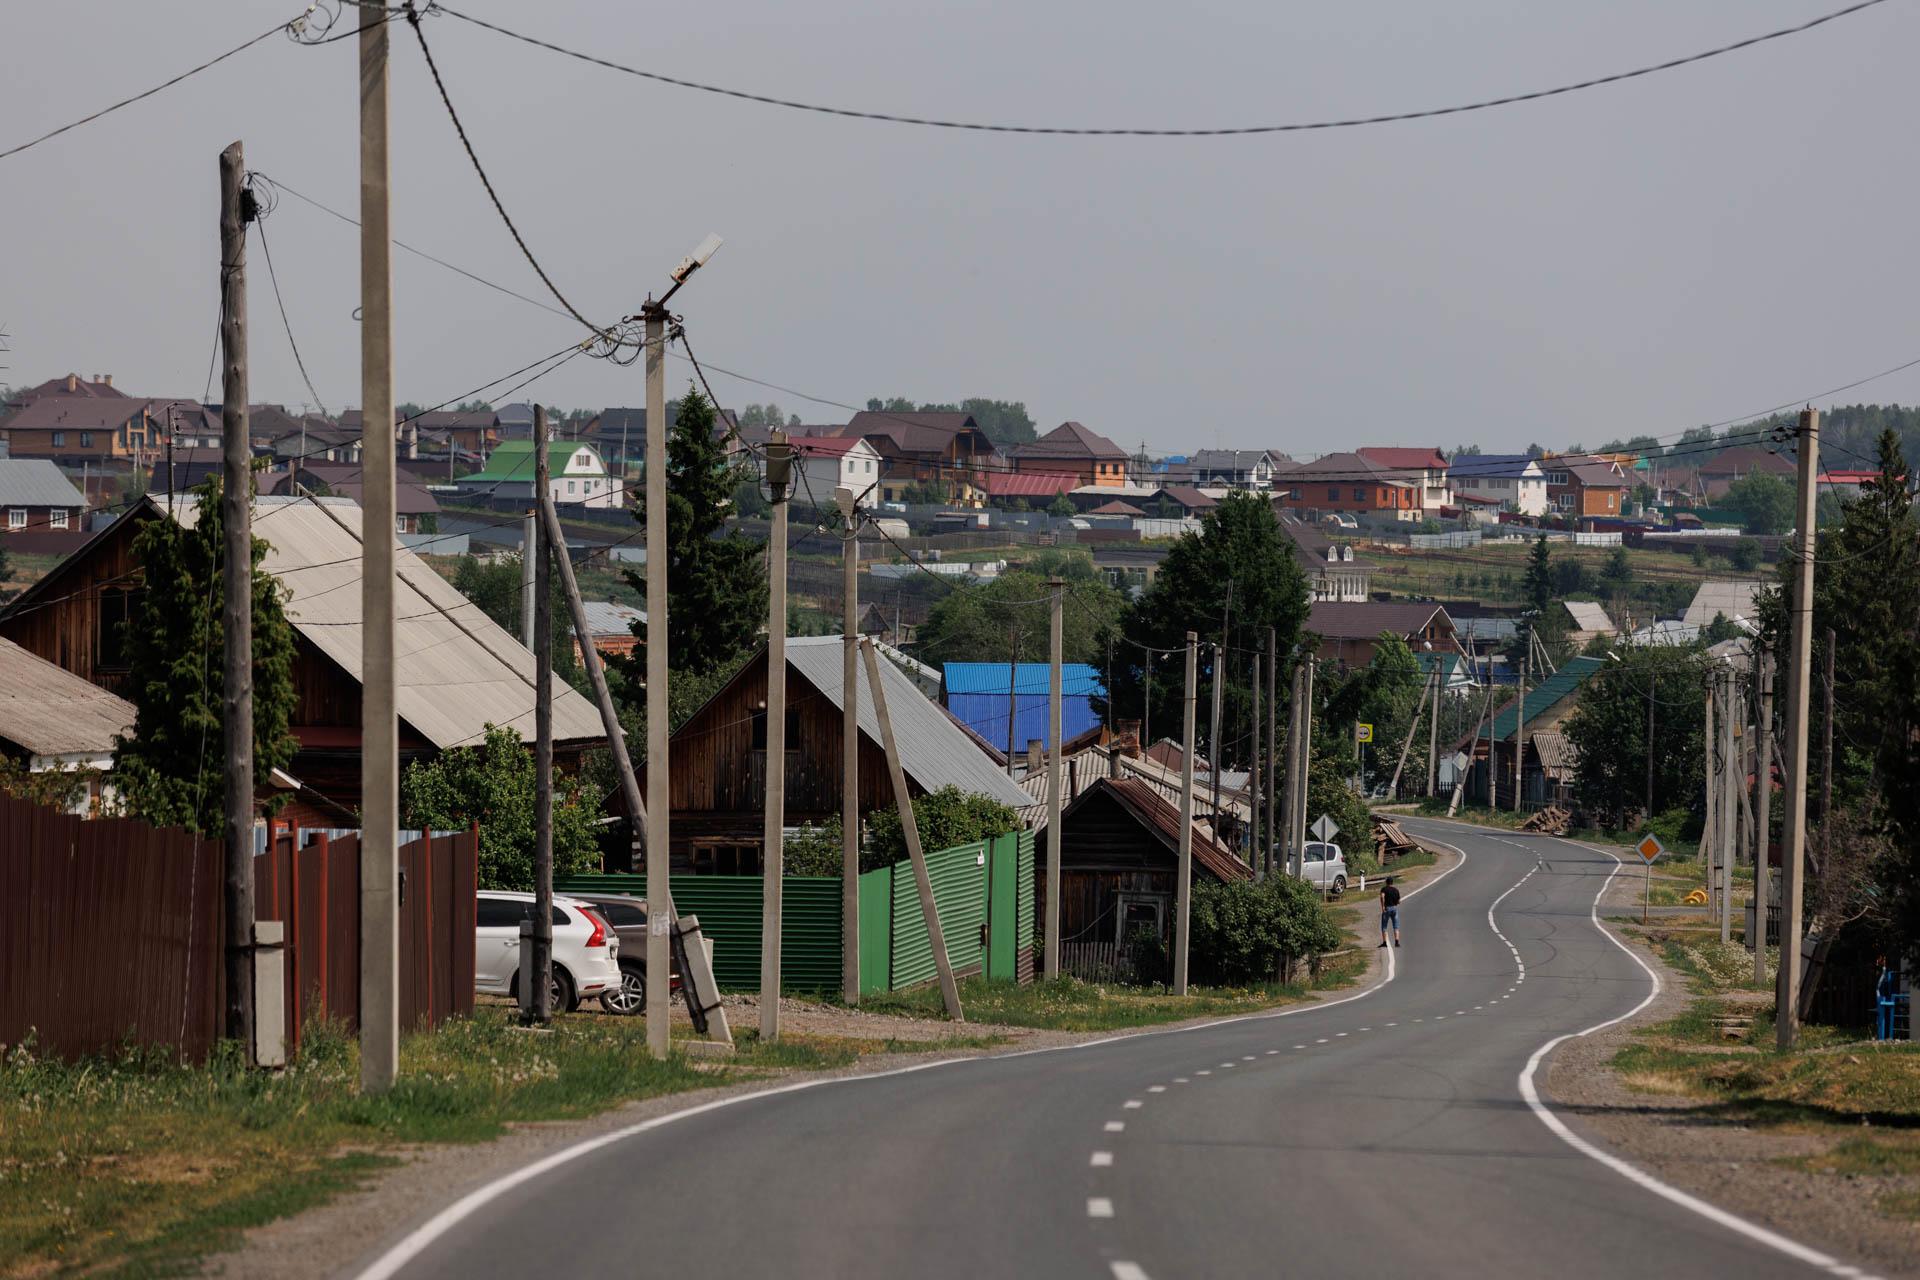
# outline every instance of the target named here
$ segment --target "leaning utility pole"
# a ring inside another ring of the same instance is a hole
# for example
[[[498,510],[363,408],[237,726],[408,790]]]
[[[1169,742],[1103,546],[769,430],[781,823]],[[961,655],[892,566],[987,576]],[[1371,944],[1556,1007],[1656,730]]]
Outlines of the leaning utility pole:
[[[1397,799],[1398,784],[1410,752],[1411,745],[1419,726],[1422,712],[1426,707],[1434,684],[1434,677],[1431,673],[1428,680],[1423,686],[1421,696],[1417,703],[1400,753],[1387,792],[1389,800]]]
[[[394,411],[392,386],[391,259],[388,134],[389,15],[375,6],[364,6],[359,31],[362,411],[365,428],[362,446],[362,636],[360,912],[360,1078],[363,1092],[382,1092],[391,1087],[397,1072],[398,1043],[397,794],[398,749],[395,698],[395,578]]]
[[[540,546],[534,556],[535,600],[532,620],[535,662],[535,784],[534,905],[531,938],[533,953],[530,999],[522,999],[522,1007],[529,1011],[531,1023],[541,1027],[552,1021],[553,784],[551,561],[548,547]],[[543,496],[551,494],[547,415],[544,405],[535,405],[532,431],[535,460],[535,493]]]
[[[1766,980],[1767,938],[1769,915],[1768,873],[1771,819],[1771,777],[1772,659],[1764,648],[1757,646],[1754,658],[1756,743],[1752,811],[1754,878],[1755,928],[1749,939],[1754,951],[1754,981],[1760,984]]]
[[[252,220],[252,195],[243,190],[245,171],[242,143],[235,141],[219,155],[221,280],[220,284],[223,391],[222,413],[224,476],[221,511],[224,523],[223,625],[224,639],[223,721],[226,746],[224,789],[225,881],[223,897],[226,929],[224,1035],[243,1044],[249,1062],[254,1061],[254,995],[251,970],[254,937],[253,814],[254,778],[251,615],[252,597],[251,479],[247,405],[248,382],[245,281],[246,223]]]
[[[761,939],[760,1011],[760,1040],[770,1043],[779,1038],[783,920],[784,850],[787,582],[788,542],[788,493],[791,482],[792,451],[785,432],[774,431],[767,446],[765,466],[771,504],[771,527],[768,548],[769,578],[764,805],[763,897]]]
[[[1210,684],[1209,771],[1211,782],[1211,829],[1216,839],[1221,838],[1221,778],[1225,754],[1221,750],[1221,727],[1223,686],[1225,679],[1226,649],[1224,642],[1214,645]]]
[[[1180,824],[1175,895],[1176,903],[1174,970],[1174,994],[1184,996],[1187,992],[1189,971],[1191,868],[1194,810],[1194,742],[1196,725],[1198,634],[1190,630],[1186,635],[1185,682],[1183,696],[1183,736]]]
[[[1795,1047],[1799,1021],[1799,989],[1809,745],[1809,707],[1818,467],[1819,411],[1803,409],[1798,426],[1797,533],[1789,545],[1796,557],[1788,661],[1787,751],[1786,755],[1787,789],[1783,831],[1782,897],[1783,913],[1776,1015],[1777,1047],[1783,1051]]]
[[[858,600],[858,514],[856,494],[846,487],[835,491],[845,527],[843,542],[843,593],[842,842],[842,962],[843,998],[851,1005],[860,1002],[860,950],[859,927],[860,876],[860,820],[858,774],[859,757]]]
[[[536,591],[534,562],[537,548],[541,540],[537,509],[528,511],[523,523],[523,545],[521,563],[521,612],[523,645],[531,651],[534,647],[535,626],[534,621]],[[581,636],[588,636],[588,631],[580,629]]]
[[[1050,595],[1050,640],[1048,778],[1048,828],[1046,872],[1046,915],[1044,925],[1044,975],[1048,980],[1060,977],[1061,874],[1063,835],[1061,827],[1063,804],[1063,624],[1064,580],[1055,576],[1048,583]]]
[[[668,621],[667,458],[665,394],[665,306],[649,297],[641,309],[644,322],[646,435],[644,464],[647,631],[646,636],[646,698],[647,774],[645,853],[649,919],[646,953],[646,1013],[648,1048],[654,1058],[666,1059],[670,1046],[670,998],[671,934],[675,921],[669,886],[669,791]]]

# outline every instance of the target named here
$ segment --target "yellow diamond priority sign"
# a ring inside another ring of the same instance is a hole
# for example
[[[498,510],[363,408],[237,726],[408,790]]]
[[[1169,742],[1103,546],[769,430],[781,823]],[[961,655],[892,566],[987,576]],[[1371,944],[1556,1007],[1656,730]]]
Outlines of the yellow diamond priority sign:
[[[1665,852],[1664,846],[1653,834],[1649,833],[1635,846],[1636,850],[1649,865]]]

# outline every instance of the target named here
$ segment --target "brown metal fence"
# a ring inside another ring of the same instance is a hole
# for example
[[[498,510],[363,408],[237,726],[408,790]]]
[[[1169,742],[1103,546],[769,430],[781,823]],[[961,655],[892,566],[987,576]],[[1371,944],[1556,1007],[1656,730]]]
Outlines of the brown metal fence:
[[[218,842],[128,819],[86,820],[0,795],[0,1044],[17,1044],[31,1034],[38,1052],[69,1058],[110,1051],[126,1043],[169,1047],[190,1060],[203,1059],[220,1037],[223,994],[222,851]],[[319,837],[300,848],[297,834],[283,834],[255,860],[256,918],[286,922],[285,991],[290,1045],[310,1018],[327,1017],[357,1029],[359,950],[359,840]],[[406,1029],[430,1025],[473,1009],[477,832],[415,840],[401,848],[400,1019]]]

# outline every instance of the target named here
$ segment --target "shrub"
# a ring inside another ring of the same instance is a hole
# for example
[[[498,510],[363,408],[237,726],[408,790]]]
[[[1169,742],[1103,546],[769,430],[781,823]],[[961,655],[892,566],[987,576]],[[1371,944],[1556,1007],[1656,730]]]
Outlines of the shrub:
[[[841,876],[843,864],[842,851],[843,830],[839,815],[818,824],[806,824],[787,837],[784,843],[784,867],[786,875],[833,877]],[[863,871],[872,869],[863,850],[861,865]]]
[[[1018,816],[1013,809],[986,796],[962,791],[951,784],[914,800],[913,808],[923,851],[928,853],[983,839],[988,839],[1019,828]],[[889,865],[907,858],[907,848],[897,807],[876,810],[869,816],[866,842],[863,848],[862,867]]]
[[[1194,884],[1190,928],[1192,962],[1204,982],[1240,985],[1273,980],[1285,958],[1317,954],[1336,948],[1341,937],[1312,886],[1289,876],[1273,876],[1260,883],[1244,880],[1228,882],[1200,881]]]

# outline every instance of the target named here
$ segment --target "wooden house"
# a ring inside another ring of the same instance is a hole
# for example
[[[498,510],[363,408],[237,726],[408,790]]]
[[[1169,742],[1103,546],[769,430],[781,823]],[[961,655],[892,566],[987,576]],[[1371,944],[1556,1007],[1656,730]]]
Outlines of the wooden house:
[[[761,867],[767,758],[767,662],[764,647],[717,693],[675,732],[670,747],[670,853],[674,872],[757,874]],[[786,822],[789,827],[830,819],[842,810],[843,643],[841,637],[790,638],[787,643]],[[911,794],[918,796],[948,785],[988,796],[1018,810],[1028,798],[943,708],[923,695],[911,678],[884,659],[880,664],[888,707]],[[859,807],[861,817],[895,802],[864,664],[859,683]]]

